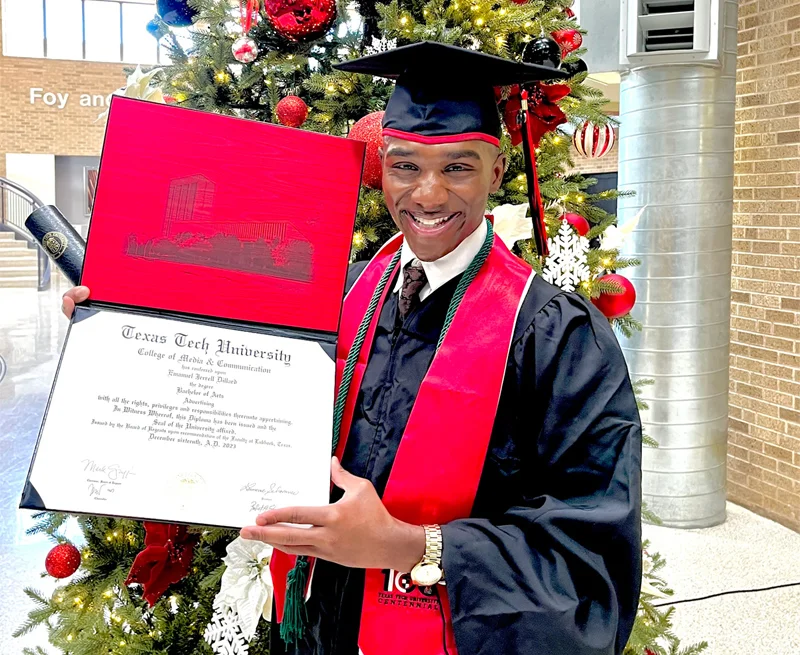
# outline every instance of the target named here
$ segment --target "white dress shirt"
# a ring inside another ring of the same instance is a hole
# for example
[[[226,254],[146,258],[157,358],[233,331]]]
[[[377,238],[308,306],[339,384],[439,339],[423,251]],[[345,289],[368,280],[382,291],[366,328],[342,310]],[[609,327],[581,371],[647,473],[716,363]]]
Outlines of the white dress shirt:
[[[420,261],[427,278],[427,282],[420,292],[420,301],[424,300],[432,293],[452,279],[464,272],[477,254],[486,239],[487,231],[486,221],[481,221],[478,227],[451,252],[432,262]],[[408,263],[417,258],[406,241],[404,241],[401,248],[400,266],[401,272],[397,279],[394,292],[399,293],[402,287],[403,278],[402,271]]]

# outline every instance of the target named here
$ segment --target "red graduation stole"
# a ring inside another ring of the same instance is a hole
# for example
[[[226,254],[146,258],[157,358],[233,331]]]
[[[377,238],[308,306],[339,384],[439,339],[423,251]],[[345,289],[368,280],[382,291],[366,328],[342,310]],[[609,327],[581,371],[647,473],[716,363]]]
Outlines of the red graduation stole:
[[[534,273],[527,264],[512,254],[495,235],[492,251],[459,306],[452,324],[421,385],[401,441],[382,500],[389,512],[396,518],[414,524],[445,523],[470,516],[493,428],[517,315]],[[358,646],[362,655],[404,655],[411,651],[423,655],[457,655],[447,595],[443,586],[421,590],[415,587],[406,572],[368,569],[366,577]],[[345,299],[337,350],[337,389],[348,354],[376,286],[403,241],[399,235],[385,244],[364,270]],[[359,356],[345,406],[337,455],[341,461],[383,302],[393,286],[388,281]],[[282,620],[288,572],[296,559],[275,549],[271,565],[278,621]]]

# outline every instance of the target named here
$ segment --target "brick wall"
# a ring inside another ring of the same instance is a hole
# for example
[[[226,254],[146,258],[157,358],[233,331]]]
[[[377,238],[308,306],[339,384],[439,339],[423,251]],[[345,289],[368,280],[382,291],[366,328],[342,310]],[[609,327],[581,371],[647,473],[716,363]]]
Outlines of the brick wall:
[[[104,108],[80,106],[80,95],[84,93],[105,96],[125,84],[123,65],[91,62],[5,57],[0,54],[0,154],[0,176],[6,176],[6,153],[22,153],[99,156],[106,121],[95,121]],[[29,101],[31,87],[43,88],[43,92],[70,93],[64,109],[47,106],[40,100],[33,104]],[[2,34],[2,17],[0,17],[0,34]]]
[[[728,461],[728,495],[731,500],[800,531],[800,202],[800,4],[795,0],[740,0],[736,122],[735,183],[731,341],[730,423]]]
[[[617,172],[619,155],[618,151],[619,143],[618,139],[619,133],[619,125],[615,129],[617,138],[611,151],[601,158],[597,159],[585,158],[572,148],[572,156],[575,165],[572,170],[587,176],[598,173]],[[609,103],[605,108],[606,112],[612,116],[618,116],[618,103]]]
[[[612,150],[603,157],[598,159],[592,159],[584,157],[575,151],[572,154],[575,165],[573,170],[587,176],[598,173],[614,172],[618,172],[618,141],[615,141]]]

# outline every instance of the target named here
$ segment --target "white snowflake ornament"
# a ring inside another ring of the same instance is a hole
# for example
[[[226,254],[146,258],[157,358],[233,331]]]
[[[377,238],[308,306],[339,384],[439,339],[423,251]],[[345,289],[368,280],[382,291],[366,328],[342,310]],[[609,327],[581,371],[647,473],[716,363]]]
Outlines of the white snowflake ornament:
[[[392,50],[394,50],[397,46],[397,39],[376,38],[374,35],[371,40],[371,44],[367,45],[364,52],[365,55],[371,55],[378,54]]]
[[[216,655],[248,655],[248,640],[242,633],[239,617],[233,609],[225,607],[217,598],[214,603],[214,614],[204,633],[204,639],[209,644]]]
[[[589,240],[577,234],[569,223],[563,220],[556,238],[548,239],[549,253],[543,269],[543,278],[566,291],[574,291],[580,283],[589,280],[591,273],[587,263],[587,255],[589,248]]]

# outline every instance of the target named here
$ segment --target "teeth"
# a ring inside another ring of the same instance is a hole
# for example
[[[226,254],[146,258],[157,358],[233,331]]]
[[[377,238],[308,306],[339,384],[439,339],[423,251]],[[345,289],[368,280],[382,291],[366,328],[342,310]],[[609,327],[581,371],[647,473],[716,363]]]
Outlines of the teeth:
[[[443,223],[448,220],[451,216],[445,216],[440,218],[434,219],[427,219],[416,216],[411,214],[412,218],[418,223],[426,227],[434,227],[439,225]]]

